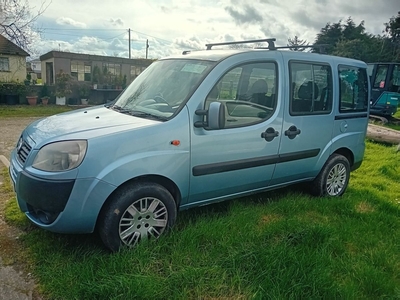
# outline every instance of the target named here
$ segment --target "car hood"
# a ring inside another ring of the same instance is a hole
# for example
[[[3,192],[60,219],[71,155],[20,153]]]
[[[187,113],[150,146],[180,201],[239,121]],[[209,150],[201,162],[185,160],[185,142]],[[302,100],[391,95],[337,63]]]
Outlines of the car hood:
[[[68,135],[74,138],[78,138],[87,139],[91,137],[120,131],[130,129],[135,129],[160,123],[159,121],[152,120],[136,117],[111,110],[112,109],[103,106],[86,109],[83,109],[55,115],[36,121],[27,127],[26,132],[36,145],[44,141],[55,138],[59,139]]]

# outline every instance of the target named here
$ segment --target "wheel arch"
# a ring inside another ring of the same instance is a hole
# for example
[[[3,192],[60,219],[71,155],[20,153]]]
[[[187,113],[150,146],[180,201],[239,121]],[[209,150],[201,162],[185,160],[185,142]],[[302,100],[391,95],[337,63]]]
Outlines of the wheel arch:
[[[349,149],[344,147],[337,149],[331,154],[339,154],[345,157],[349,162],[351,168],[354,164],[354,156],[353,152]]]
[[[99,220],[104,210],[110,202],[115,194],[122,190],[122,189],[129,188],[129,186],[149,182],[158,184],[162,186],[168,190],[171,194],[175,201],[177,210],[179,206],[181,201],[181,193],[177,185],[170,179],[163,176],[157,175],[143,175],[145,176],[140,176],[126,181],[116,188],[107,198],[104,202],[97,217],[96,223],[96,227],[98,227]]]

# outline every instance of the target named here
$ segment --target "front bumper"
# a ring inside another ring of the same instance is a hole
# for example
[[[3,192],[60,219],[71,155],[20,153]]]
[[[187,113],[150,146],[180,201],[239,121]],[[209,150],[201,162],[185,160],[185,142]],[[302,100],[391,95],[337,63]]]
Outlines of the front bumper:
[[[23,168],[17,160],[15,151],[13,151],[11,158],[9,170],[16,194],[19,207],[34,224],[42,228],[53,232],[64,233],[89,233],[93,232],[97,221],[97,218],[103,204],[110,194],[115,190],[115,186],[109,184],[96,178],[63,178],[63,176],[59,179],[54,178],[50,179],[39,176],[30,172]]]
[[[65,208],[75,182],[75,180],[46,180],[39,178],[33,176],[22,170],[19,177],[19,198],[24,199],[31,213],[35,215],[37,219],[41,220],[45,224],[51,224]]]

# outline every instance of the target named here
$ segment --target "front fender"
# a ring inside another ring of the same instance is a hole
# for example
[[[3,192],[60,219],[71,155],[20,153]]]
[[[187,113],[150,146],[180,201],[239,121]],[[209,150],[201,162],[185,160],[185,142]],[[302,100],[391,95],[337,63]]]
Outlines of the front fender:
[[[189,151],[155,151],[129,155],[112,162],[98,174],[97,179],[108,183],[117,187],[130,180],[136,178],[143,176],[155,175],[164,177],[174,182],[180,191],[182,196],[182,201],[184,201],[188,195],[190,164],[190,155]]]

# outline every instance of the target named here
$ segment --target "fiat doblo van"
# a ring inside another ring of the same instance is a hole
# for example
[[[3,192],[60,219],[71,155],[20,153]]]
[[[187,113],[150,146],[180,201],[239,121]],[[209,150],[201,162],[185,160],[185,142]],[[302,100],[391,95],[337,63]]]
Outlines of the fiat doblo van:
[[[67,112],[35,121],[24,130],[11,156],[10,173],[20,208],[32,222],[41,228],[60,233],[91,233],[97,228],[104,245],[115,252],[122,246],[135,246],[140,240],[158,237],[175,223],[177,211],[303,182],[309,185],[311,193],[317,196],[338,197],[344,193],[349,182],[350,172],[360,167],[364,154],[369,108],[369,82],[366,63],[360,61],[320,54],[279,50],[274,47],[273,40],[268,40],[268,49],[219,50],[211,49],[215,44],[206,45],[209,50],[188,52],[156,61],[137,77],[115,101],[104,105]]]

